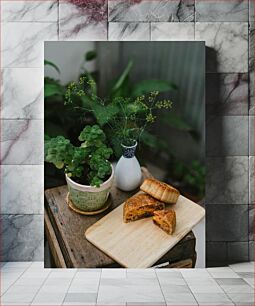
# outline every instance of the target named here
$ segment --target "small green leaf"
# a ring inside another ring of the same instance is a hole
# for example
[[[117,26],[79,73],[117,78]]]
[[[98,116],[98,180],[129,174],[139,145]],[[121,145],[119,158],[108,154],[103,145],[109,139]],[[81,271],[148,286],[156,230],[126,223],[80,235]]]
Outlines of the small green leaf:
[[[95,50],[90,50],[92,51],[88,51],[85,55],[85,60],[88,61],[94,60],[97,56],[97,54]]]
[[[44,60],[44,65],[47,66],[47,65],[53,67],[60,75],[60,70],[57,65],[56,66],[53,62],[46,60]]]
[[[176,85],[167,81],[159,80],[144,80],[135,85],[132,92],[132,96],[136,97],[145,94],[147,94],[154,91],[165,92],[171,91],[177,89]]]
[[[61,85],[57,84],[45,84],[44,87],[44,97],[47,98],[55,95],[59,95],[63,96],[65,94],[65,90],[64,89]]]
[[[123,84],[128,77],[131,70],[133,66],[133,61],[129,61],[128,65],[127,66],[119,78],[114,86],[113,85],[112,92],[113,92],[117,91]]]

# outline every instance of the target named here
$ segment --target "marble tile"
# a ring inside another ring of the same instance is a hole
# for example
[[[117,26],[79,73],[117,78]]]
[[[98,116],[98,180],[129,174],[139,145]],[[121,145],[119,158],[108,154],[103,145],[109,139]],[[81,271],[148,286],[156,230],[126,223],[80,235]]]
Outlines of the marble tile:
[[[130,0],[108,0],[108,20],[116,22],[116,21],[133,22],[147,22],[145,21],[157,22],[161,21],[162,22],[190,22],[194,21],[194,0],[156,0],[148,1],[140,0],[136,1]]]
[[[2,215],[0,216],[2,227],[1,225],[2,245],[2,260],[9,261],[14,261],[43,260],[43,215]]]
[[[236,306],[243,306],[254,305],[254,293],[229,293],[228,295],[231,300],[233,301]]]
[[[43,70],[40,68],[6,68],[2,70],[2,82],[1,93],[2,101],[1,118],[6,119],[43,119]]]
[[[58,16],[58,1],[56,0],[39,1],[13,0],[11,1],[7,0],[3,0],[1,3],[2,18],[2,22],[11,21],[34,22],[57,22]]]
[[[2,43],[3,47],[2,52],[2,68],[11,67],[43,67],[43,41],[50,40],[57,40],[57,23],[21,22],[9,22],[7,23],[2,23],[1,27],[2,33]]]
[[[254,217],[255,219],[254,214],[254,204],[250,204],[252,205],[249,205],[249,239],[250,241],[254,241]]]
[[[98,291],[99,283],[99,279],[93,278],[88,278],[78,279],[74,278],[68,290],[68,292],[73,293],[83,292],[86,293],[95,293]]]
[[[20,305],[23,305],[23,303],[31,303],[35,295],[39,288],[38,286],[34,286],[29,288],[29,290],[27,290],[27,286],[17,286],[13,285],[1,298],[1,304],[4,305],[7,303],[20,303]]]
[[[46,292],[39,292],[35,297],[30,305],[53,305],[57,306],[58,305],[62,305],[63,302],[66,294],[65,292],[61,292],[53,294],[50,294]]]
[[[107,40],[107,0],[97,0],[93,2],[93,4],[86,0],[76,1],[60,1],[59,6],[59,40]]]
[[[240,262],[240,263],[229,265],[230,268],[237,273],[244,272],[254,272],[254,262]]]
[[[149,41],[150,39],[150,27],[149,23],[135,23],[115,22],[110,22],[108,26],[108,39],[112,41],[126,41],[124,40],[130,41],[134,40],[135,41]]]
[[[34,165],[31,166],[27,165],[18,166],[20,165],[2,165],[0,169],[1,169],[2,184],[1,203],[1,214],[43,214],[43,167],[39,165],[38,166]]]
[[[127,271],[125,270],[127,269],[123,269],[119,268],[120,269],[102,269],[101,278],[102,279],[106,278],[107,279],[112,278],[121,279],[126,278]]]
[[[43,164],[43,120],[1,120],[1,144],[2,150],[1,163],[14,165],[21,164],[27,165],[36,164],[36,165]]]
[[[217,267],[215,268],[207,268],[207,270],[213,278],[218,278],[216,279],[225,278],[232,278],[230,279],[236,278],[240,279],[240,276],[229,267]]]
[[[243,72],[248,72],[248,23],[235,22],[231,23],[225,22],[207,22],[205,23],[197,22],[195,26],[195,39],[201,41],[201,40],[206,42],[207,50],[206,61],[206,72],[214,72],[229,73],[234,72],[238,73]]]
[[[206,242],[206,265],[207,267],[214,266],[219,266],[219,262],[224,263],[222,262],[227,262],[227,243],[225,242]]]
[[[248,261],[249,259],[249,248],[248,241],[246,242],[241,242],[237,241],[239,242],[228,242],[227,245],[228,259],[228,263],[233,263],[237,262]]]
[[[254,289],[255,288],[254,279],[254,275],[253,278],[244,278],[244,281]]]
[[[212,306],[221,305],[234,305],[234,304],[228,297],[225,293],[221,292],[219,293],[196,293],[195,296],[196,300],[198,301],[199,305],[214,305]]]
[[[98,294],[97,303],[98,305],[110,304],[129,303],[152,302],[156,302],[160,303],[164,302],[164,298],[161,291],[159,284],[156,280],[138,278],[132,279],[125,278],[120,281],[119,279],[103,279],[109,283],[107,284],[106,282],[100,283]]]
[[[207,174],[206,181],[206,198],[205,200],[206,204],[214,204],[218,205],[223,204],[248,204],[248,190],[249,186],[248,167],[248,157],[236,156],[235,157],[215,158],[207,158],[206,165]]]
[[[254,120],[254,116],[249,116],[249,155],[250,155],[254,156],[254,136],[255,138],[254,133],[254,124],[255,124]]]
[[[206,116],[219,115],[248,115],[248,75],[246,72],[245,74],[239,73],[237,74],[233,73],[229,74],[219,73],[206,73]]]
[[[207,219],[206,233],[207,241],[227,241],[231,242],[240,241],[248,241],[248,205],[221,205],[219,211],[219,205],[207,205],[206,210],[206,221]]]
[[[250,23],[249,34],[249,72],[250,70],[249,77],[249,106],[250,114],[253,115],[255,114],[254,111],[255,102],[254,99],[254,21],[251,25]]]
[[[151,26],[151,39],[157,41],[157,40],[162,41],[160,40],[180,41],[193,41],[194,39],[195,32],[194,24],[192,23],[185,23],[183,22],[177,23],[161,22],[159,23],[152,23]]]
[[[200,269],[196,268],[198,269],[182,269],[180,270],[182,275],[187,282],[189,278],[190,279],[192,280],[195,279],[206,279],[211,278],[211,277],[207,270],[199,268]]]
[[[205,1],[203,0],[196,0],[196,21],[204,21],[208,22],[211,21],[228,21],[235,22],[239,21],[248,22],[248,0],[240,0],[222,1],[220,2],[216,0]]]
[[[174,293],[165,293],[164,295],[166,302],[167,305],[198,305],[198,304],[194,297],[191,293],[176,294]]]
[[[161,284],[160,286],[164,296],[167,296],[165,295],[174,293],[179,294],[184,294],[191,293],[190,288],[186,285],[188,284],[182,285],[173,285],[169,286],[168,284],[166,285]]]
[[[249,145],[248,140],[248,128],[249,116],[210,116],[206,121],[206,156],[210,157],[215,156],[244,156],[248,155],[248,149]]]
[[[79,302],[82,303],[82,302],[89,303],[96,303],[97,295],[97,293],[85,293],[79,292],[81,293],[67,293],[66,297],[65,298],[64,302],[75,303]]]

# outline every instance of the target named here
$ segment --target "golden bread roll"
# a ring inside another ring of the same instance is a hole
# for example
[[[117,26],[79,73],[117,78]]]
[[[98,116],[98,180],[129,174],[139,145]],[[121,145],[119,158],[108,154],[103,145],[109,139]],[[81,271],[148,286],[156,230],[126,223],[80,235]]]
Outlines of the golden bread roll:
[[[171,204],[175,204],[177,201],[180,194],[178,190],[171,186],[167,184],[153,178],[147,178],[149,179],[145,179],[140,188],[140,189],[153,197],[159,201]]]

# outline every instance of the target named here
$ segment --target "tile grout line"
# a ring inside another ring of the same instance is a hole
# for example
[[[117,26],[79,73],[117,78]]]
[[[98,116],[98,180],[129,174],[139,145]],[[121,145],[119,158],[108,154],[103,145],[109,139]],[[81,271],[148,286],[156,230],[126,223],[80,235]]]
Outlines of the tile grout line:
[[[154,272],[156,276],[160,289],[161,292],[165,302],[165,305],[167,305],[167,302],[164,294],[162,289],[161,284],[160,282],[156,271],[158,269],[154,269]]]
[[[52,269],[50,269],[50,273],[46,276],[45,280],[43,281],[40,287],[36,292],[32,300],[29,304],[30,305],[34,304],[33,303],[33,302],[41,289],[45,283],[52,271]],[[44,268],[43,270],[45,270]]]
[[[99,304],[98,303],[98,298],[99,292],[101,281],[102,272],[102,268],[101,267],[100,272],[99,281],[97,290],[96,299],[95,305]]]
[[[195,296],[195,295],[191,289],[188,283],[182,273],[180,271],[181,276],[186,284],[190,291],[190,292],[194,298],[197,303],[197,305],[200,305],[198,301]]]
[[[69,285],[67,289],[63,300],[61,304],[62,306],[65,302],[65,300],[69,290],[71,286],[76,275],[78,270],[76,268],[76,270],[73,276]]]
[[[31,262],[31,263],[19,276],[9,287],[2,295],[1,293],[1,301],[2,299],[3,295],[7,293],[12,286],[16,283],[27,270],[32,266],[33,262]],[[0,275],[1,277],[1,283],[3,280],[3,276]],[[2,275],[2,270],[1,273]]]

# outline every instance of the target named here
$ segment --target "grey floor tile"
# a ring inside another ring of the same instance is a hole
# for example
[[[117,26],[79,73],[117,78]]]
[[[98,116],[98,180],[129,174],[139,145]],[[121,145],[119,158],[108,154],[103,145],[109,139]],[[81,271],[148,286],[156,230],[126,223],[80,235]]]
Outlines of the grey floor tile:
[[[254,293],[254,289],[250,286],[247,284],[243,285],[221,285],[221,287],[224,291],[224,292],[228,294],[231,293],[247,293],[251,294],[249,293]]]
[[[196,300],[192,294],[190,293],[177,294],[173,293],[165,293],[164,295],[166,302],[167,305],[198,305],[197,301]]]
[[[249,145],[248,140],[249,136],[248,130],[249,120],[249,116],[210,116],[206,121],[206,138],[207,136],[206,145],[206,155],[210,157],[211,156],[244,156],[248,155],[248,149]]]
[[[234,304],[239,306],[254,305],[254,294],[252,293],[229,293],[228,295],[230,299],[234,302]]]
[[[208,241],[227,241],[231,242],[240,241],[248,241],[248,205],[207,205],[206,212],[206,218],[207,222],[206,233]]]
[[[240,276],[234,271],[229,267],[217,267],[213,268],[207,268],[207,270],[213,278],[218,278],[216,279],[225,278],[232,278],[230,279],[236,278],[240,278]]]
[[[231,265],[230,266],[231,269],[237,273],[242,272],[254,272],[254,262],[242,262],[244,263],[239,263]]]
[[[199,304],[200,305],[234,305],[234,303],[228,297],[225,293],[195,293],[195,297]]]
[[[248,1],[244,0],[234,0],[222,2],[218,2],[217,0],[212,1],[196,0],[196,21],[207,21],[205,22],[212,21],[231,21],[235,22],[240,21],[248,22]]]
[[[219,285],[246,285],[245,281],[241,278],[215,278],[215,279]]]
[[[72,303],[96,303],[97,295],[97,293],[84,293],[80,292],[82,293],[67,293],[65,298],[64,303],[66,302],[70,303],[74,302]]]

